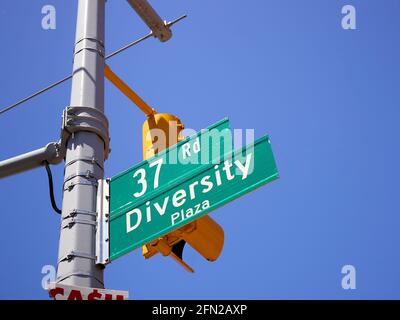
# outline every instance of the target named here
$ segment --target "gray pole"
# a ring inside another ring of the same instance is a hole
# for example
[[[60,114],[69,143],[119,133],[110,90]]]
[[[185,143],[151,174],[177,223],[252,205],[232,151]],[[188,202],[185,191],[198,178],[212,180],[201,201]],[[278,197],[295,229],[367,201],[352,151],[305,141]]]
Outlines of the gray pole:
[[[78,11],[71,96],[69,112],[64,113],[64,122],[69,133],[66,143],[65,173],[64,178],[62,210],[62,220],[60,234],[58,266],[57,271],[57,282],[62,284],[89,287],[104,288],[103,269],[95,264],[95,232],[97,180],[103,178],[104,174],[103,164],[108,152],[108,144],[104,137],[108,137],[106,119],[103,115],[104,107],[104,46],[105,0],[78,0]],[[70,118],[65,120],[66,113]]]

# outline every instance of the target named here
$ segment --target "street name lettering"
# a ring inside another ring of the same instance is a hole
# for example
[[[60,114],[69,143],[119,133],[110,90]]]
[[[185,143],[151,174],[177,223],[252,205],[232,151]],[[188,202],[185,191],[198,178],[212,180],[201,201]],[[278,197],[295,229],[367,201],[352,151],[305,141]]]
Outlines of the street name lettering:
[[[230,181],[238,177],[242,180],[246,180],[247,179],[253,158],[253,154],[251,152],[246,158],[245,163],[243,163],[239,160],[234,161],[226,160],[222,169],[217,165],[214,167],[213,178],[209,175],[203,176],[189,185],[187,190],[183,189],[177,190],[172,196],[166,196],[161,203],[156,202],[152,203],[150,201],[146,202],[145,213],[145,219],[143,219],[143,212],[138,207],[126,213],[126,232],[129,233],[137,229],[143,221],[149,223],[152,221],[152,216],[155,212],[162,216],[163,216],[171,204],[174,208],[180,208],[185,204],[188,198],[191,200],[196,200],[196,196],[201,193],[206,194],[208,193],[217,187],[223,187],[223,181]],[[210,204],[209,200],[205,200],[200,203],[195,204],[195,206],[180,210],[171,215],[171,226],[175,225],[177,221],[182,221],[191,217],[209,208]],[[233,172],[236,167],[238,174],[235,175]],[[212,182],[213,179],[215,183]]]

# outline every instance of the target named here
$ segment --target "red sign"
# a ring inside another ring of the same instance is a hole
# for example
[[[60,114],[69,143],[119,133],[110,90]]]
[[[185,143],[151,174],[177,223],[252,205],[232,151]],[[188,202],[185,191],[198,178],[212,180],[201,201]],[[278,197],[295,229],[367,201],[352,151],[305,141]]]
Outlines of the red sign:
[[[127,300],[129,295],[127,291],[111,290],[105,289],[91,288],[72,286],[54,283],[52,283],[48,288],[49,294],[52,299],[57,300]]]

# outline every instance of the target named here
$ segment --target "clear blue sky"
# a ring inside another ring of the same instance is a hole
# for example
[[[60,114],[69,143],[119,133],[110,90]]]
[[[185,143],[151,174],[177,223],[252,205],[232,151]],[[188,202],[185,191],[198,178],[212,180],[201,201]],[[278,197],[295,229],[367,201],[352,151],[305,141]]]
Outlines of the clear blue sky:
[[[400,263],[399,146],[400,100],[398,87],[400,74],[398,31],[400,27],[400,2],[396,0],[341,1],[301,0],[206,1],[153,0],[153,4],[164,18],[169,20],[186,12],[190,18],[175,27],[173,40],[165,44],[150,40],[109,61],[114,70],[152,105],[160,111],[178,114],[187,126],[199,130],[227,116],[234,128],[255,128],[256,138],[269,133],[281,178],[277,181],[211,214],[225,229],[225,247],[220,259],[211,264],[192,251],[186,251],[186,260],[197,272],[192,276],[170,259],[159,256],[145,262],[138,250],[110,264],[105,271],[106,287],[113,289],[129,290],[133,299],[190,299],[194,298],[229,299],[311,299],[400,298]],[[5,106],[71,73],[77,1],[51,0],[3,0],[0,5],[0,32],[2,72],[0,83],[0,107]],[[41,286],[41,266],[56,263],[60,217],[51,210],[45,169],[38,169],[0,181],[1,222],[0,227],[0,298],[48,298]],[[0,116],[0,160],[43,146],[58,139],[62,110],[69,103],[70,83],[66,83],[13,111]],[[106,112],[110,122],[112,154],[106,164],[106,175],[110,177],[141,161],[141,127],[144,117],[125,97],[107,83],[106,90]],[[109,0],[107,4],[107,48],[109,52],[146,33],[147,28],[124,1]],[[45,31],[41,28],[41,7],[51,3],[57,8],[57,30]],[[357,8],[357,30],[342,30],[341,25],[341,7],[350,3]],[[357,290],[341,289],[341,267],[347,264],[355,265],[357,272]],[[57,201],[60,205],[63,165],[54,168]]]

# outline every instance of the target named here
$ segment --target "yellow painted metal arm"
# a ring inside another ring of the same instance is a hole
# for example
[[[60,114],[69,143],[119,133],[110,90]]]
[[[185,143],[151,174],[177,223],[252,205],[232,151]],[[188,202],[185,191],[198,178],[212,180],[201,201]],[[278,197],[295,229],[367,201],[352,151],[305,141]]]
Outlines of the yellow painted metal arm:
[[[152,108],[139,96],[121,79],[112,71],[108,65],[105,65],[104,73],[106,78],[112,83],[129,99],[143,112],[148,116],[151,116],[157,113],[153,108]]]
[[[170,254],[170,255],[173,259],[174,260],[180,265],[187,271],[191,273],[194,273],[194,270],[186,263],[176,255],[173,253]]]

